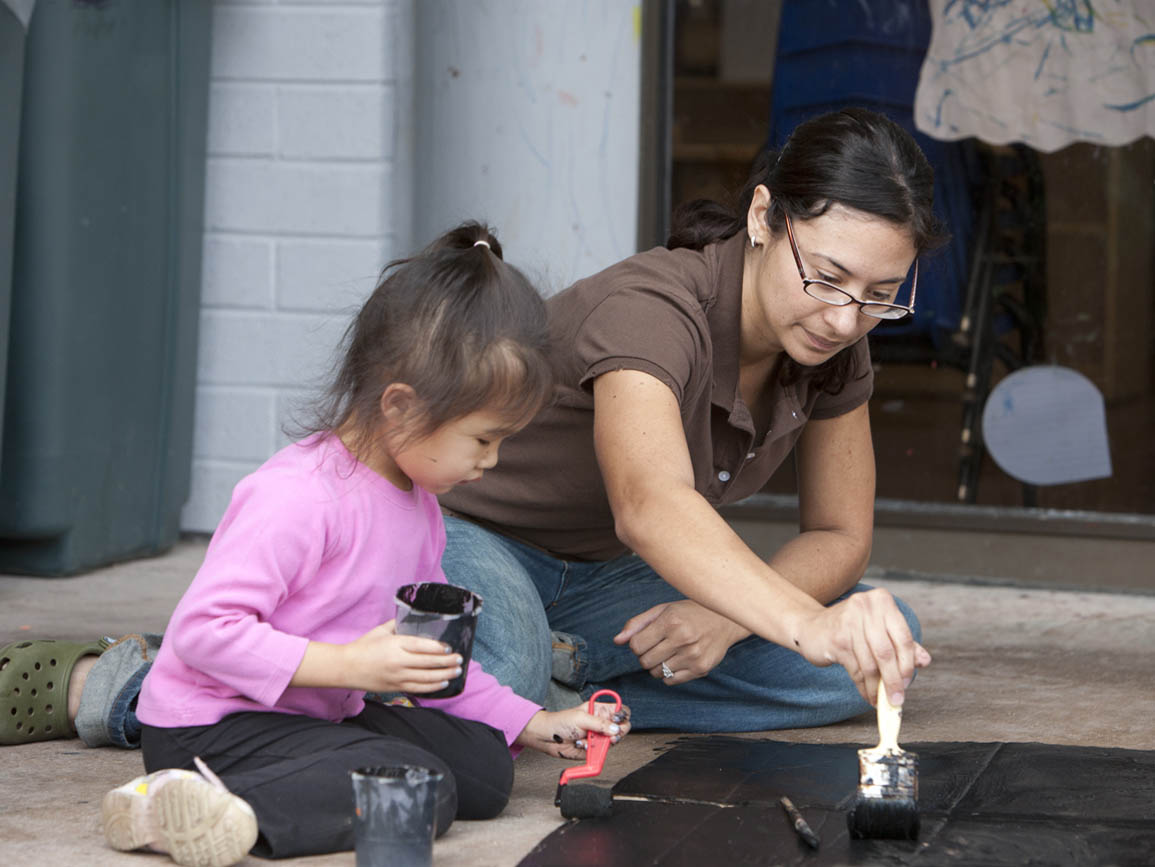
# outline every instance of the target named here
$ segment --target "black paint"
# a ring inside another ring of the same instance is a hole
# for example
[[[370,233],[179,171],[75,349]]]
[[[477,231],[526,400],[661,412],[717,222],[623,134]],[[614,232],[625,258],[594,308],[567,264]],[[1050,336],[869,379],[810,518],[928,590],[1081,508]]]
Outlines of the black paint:
[[[435,831],[437,790],[445,775],[432,769],[412,766],[393,766],[355,769],[351,772],[355,809],[353,818],[356,867],[430,867],[432,860],[432,847]]]
[[[421,694],[425,698],[442,698],[456,696],[464,690],[479,615],[482,609],[482,597],[461,587],[440,582],[425,582],[401,586],[396,594],[397,612],[396,630],[398,634],[417,635],[441,641],[462,657],[461,674],[449,681],[446,687],[438,691]]]
[[[920,755],[920,837],[918,841],[850,839],[845,816],[854,801],[858,779],[857,745],[810,745],[719,736],[687,739],[615,785],[614,794],[662,799],[649,801],[615,799],[611,817],[571,821],[549,836],[521,862],[522,867],[549,865],[694,865],[724,864],[839,865],[932,865],[999,867],[1013,865],[1149,867],[1155,858],[1155,752],[1037,744],[929,743],[908,745]],[[818,851],[811,850],[795,833],[777,800],[789,795],[823,843]]]

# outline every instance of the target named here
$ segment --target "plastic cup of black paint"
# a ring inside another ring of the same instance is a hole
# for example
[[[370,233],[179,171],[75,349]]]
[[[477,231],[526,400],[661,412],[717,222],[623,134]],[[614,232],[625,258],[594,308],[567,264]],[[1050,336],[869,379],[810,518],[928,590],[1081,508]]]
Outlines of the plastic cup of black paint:
[[[383,766],[358,769],[351,771],[355,807],[354,820],[355,867],[429,867],[432,863],[432,849],[436,828],[437,787],[445,775],[428,768],[413,766]]]
[[[460,694],[464,688],[478,617],[482,608],[482,597],[461,587],[440,582],[425,582],[401,586],[396,595],[397,612],[396,629],[398,634],[415,635],[436,639],[450,646],[462,659],[462,673],[439,691],[419,694],[419,698],[444,698]]]

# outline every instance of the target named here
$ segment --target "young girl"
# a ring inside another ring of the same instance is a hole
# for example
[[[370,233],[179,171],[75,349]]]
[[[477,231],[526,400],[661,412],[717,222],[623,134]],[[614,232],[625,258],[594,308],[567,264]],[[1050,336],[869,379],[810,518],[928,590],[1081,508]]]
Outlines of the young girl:
[[[144,682],[138,705],[145,768],[152,773],[107,793],[102,806],[106,839],[117,850],[152,846],[182,864],[232,865],[250,850],[263,857],[292,857],[353,848],[351,769],[367,766],[417,764],[445,774],[438,792],[436,828],[442,834],[456,817],[485,820],[501,813],[511,792],[513,753],[526,746],[566,758],[580,758],[587,729],[619,738],[629,730],[626,710],[614,717],[588,714],[583,706],[552,713],[513,693],[471,661],[463,693],[447,700],[421,699],[459,674],[462,659],[433,639],[396,634],[394,596],[401,584],[445,580],[439,563],[446,537],[436,497],[494,467],[501,442],[524,426],[542,404],[550,388],[545,305],[522,274],[501,260],[501,247],[485,227],[470,222],[445,235],[416,257],[393,264],[348,330],[346,356],[310,436],[278,453],[239,484],[206,553],[205,562],[172,616],[158,657]],[[365,700],[366,692],[405,693],[411,700],[389,705]]]

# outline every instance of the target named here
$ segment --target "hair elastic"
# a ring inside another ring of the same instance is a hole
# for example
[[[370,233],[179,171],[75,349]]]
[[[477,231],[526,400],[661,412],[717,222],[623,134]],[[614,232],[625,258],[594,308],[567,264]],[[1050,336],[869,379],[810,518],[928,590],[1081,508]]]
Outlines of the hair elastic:
[[[473,245],[475,247],[480,245],[484,246],[488,249],[492,249],[488,241],[482,239],[478,239],[480,240],[475,241]]]

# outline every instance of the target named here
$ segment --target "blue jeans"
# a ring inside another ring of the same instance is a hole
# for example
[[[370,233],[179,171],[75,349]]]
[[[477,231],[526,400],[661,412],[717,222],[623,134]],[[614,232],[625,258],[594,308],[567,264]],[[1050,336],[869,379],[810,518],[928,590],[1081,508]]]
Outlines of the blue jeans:
[[[136,716],[135,709],[142,683],[160,647],[162,636],[157,633],[127,634],[111,644],[98,658],[88,674],[81,697],[75,723],[78,735],[89,747],[116,746],[133,749],[140,746],[141,725]]]
[[[543,705],[552,672],[552,630],[568,633],[574,639],[576,680],[584,699],[600,688],[613,688],[631,708],[633,727],[699,732],[756,731],[825,725],[855,716],[870,709],[842,666],[815,667],[796,653],[754,635],[735,644],[708,676],[670,687],[643,670],[628,645],[615,645],[612,640],[628,619],[656,605],[686,598],[635,554],[601,562],[564,561],[462,519],[446,517],[447,545],[442,565],[449,581],[479,593],[484,601],[472,656],[490,673],[528,699]],[[917,641],[922,629],[912,609],[896,599]],[[860,583],[850,593],[871,589]]]

